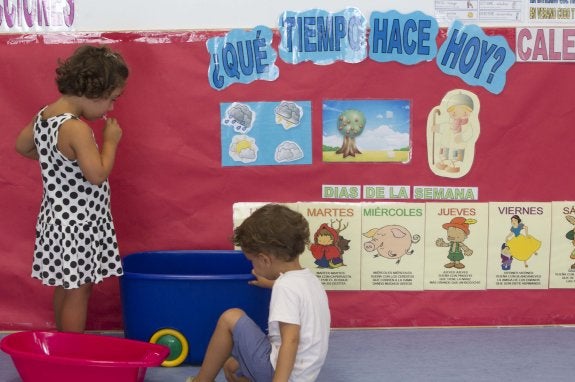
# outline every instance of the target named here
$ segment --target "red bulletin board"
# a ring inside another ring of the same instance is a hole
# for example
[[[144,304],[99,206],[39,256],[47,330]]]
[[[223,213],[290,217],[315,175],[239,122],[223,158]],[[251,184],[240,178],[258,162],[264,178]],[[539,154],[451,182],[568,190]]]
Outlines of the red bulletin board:
[[[462,186],[479,188],[479,201],[557,201],[574,199],[572,177],[575,107],[573,100],[573,63],[517,63],[508,71],[505,89],[497,96],[482,88],[467,86],[461,79],[443,74],[434,61],[407,66],[396,63],[378,63],[368,59],[356,64],[337,63],[325,66],[308,63],[293,65],[276,60],[280,73],[278,80],[233,85],[219,92],[210,87],[207,76],[209,60],[205,42],[218,32],[202,32],[150,34],[142,33],[108,33],[81,39],[51,37],[48,44],[42,36],[0,36],[0,128],[3,137],[0,141],[0,238],[3,266],[0,271],[0,331],[52,327],[51,290],[29,277],[32,257],[34,226],[41,195],[41,182],[37,163],[19,157],[13,147],[18,132],[40,108],[58,96],[53,80],[57,59],[67,57],[80,42],[112,42],[112,48],[121,51],[131,68],[129,83],[112,114],[120,120],[124,134],[111,178],[112,206],[122,256],[136,251],[182,249],[230,249],[233,203],[255,201],[320,201],[323,184],[398,184],[416,186]],[[329,291],[333,327],[407,327],[412,326],[573,324],[575,320],[571,290],[540,290],[434,291],[412,292]],[[313,164],[292,166],[221,167],[220,103],[269,101],[310,100],[312,105]],[[406,99],[411,101],[412,160],[407,164],[375,163],[323,163],[321,149],[322,101],[326,99]],[[481,129],[472,170],[461,179],[440,178],[428,168],[425,130],[428,113],[448,91],[459,88],[473,91],[481,101]],[[122,328],[118,281],[112,279],[96,286],[90,307],[88,329],[118,329]],[[515,30],[509,28],[489,31],[506,37],[513,48]],[[102,123],[93,124],[97,135]]]

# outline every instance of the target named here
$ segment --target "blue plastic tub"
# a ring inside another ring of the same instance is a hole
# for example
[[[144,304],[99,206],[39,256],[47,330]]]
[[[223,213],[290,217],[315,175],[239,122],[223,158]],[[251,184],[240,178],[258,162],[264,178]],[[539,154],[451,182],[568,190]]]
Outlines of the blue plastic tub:
[[[225,310],[235,307],[243,309],[262,329],[267,330],[267,322],[271,290],[249,285],[248,281],[252,279],[251,264],[240,251],[161,251],[136,253],[123,257],[124,274],[120,279],[120,286],[125,336],[130,339],[160,343],[171,347],[171,353],[163,366],[176,366],[183,362],[196,365],[201,364],[210,339],[219,317]]]

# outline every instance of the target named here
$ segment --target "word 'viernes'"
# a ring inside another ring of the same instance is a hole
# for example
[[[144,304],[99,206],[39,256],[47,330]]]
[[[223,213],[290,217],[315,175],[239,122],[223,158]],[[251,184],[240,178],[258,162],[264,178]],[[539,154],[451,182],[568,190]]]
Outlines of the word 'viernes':
[[[498,207],[499,213],[503,215],[540,215],[544,214],[544,207],[533,207],[535,206],[527,207],[523,207],[511,206],[509,207]]]

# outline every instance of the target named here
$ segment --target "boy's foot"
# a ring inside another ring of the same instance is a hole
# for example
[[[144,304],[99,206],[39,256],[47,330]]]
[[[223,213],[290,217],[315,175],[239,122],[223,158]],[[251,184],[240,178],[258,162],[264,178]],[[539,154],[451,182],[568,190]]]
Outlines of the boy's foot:
[[[465,268],[465,265],[461,263],[455,263],[454,267],[458,269],[461,269]]]

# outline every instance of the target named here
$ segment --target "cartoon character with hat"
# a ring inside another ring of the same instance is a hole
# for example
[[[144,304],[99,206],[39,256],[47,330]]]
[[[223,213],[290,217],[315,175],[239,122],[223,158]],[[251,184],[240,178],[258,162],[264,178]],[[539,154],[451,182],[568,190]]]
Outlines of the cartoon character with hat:
[[[469,226],[471,224],[475,224],[477,221],[473,219],[467,219],[463,217],[455,217],[448,223],[443,224],[442,227],[447,230],[447,242],[442,238],[438,238],[436,241],[436,246],[441,247],[449,247],[448,255],[449,263],[445,264],[445,268],[452,268],[461,269],[465,268],[465,265],[461,263],[465,256],[471,256],[474,252],[463,243],[470,233]]]
[[[479,135],[479,122],[478,118],[479,108],[479,100],[475,94],[461,89],[457,89],[447,93],[442,100],[441,105],[432,109],[428,118],[428,157],[430,168],[437,175],[455,178],[465,175],[470,169],[474,159],[475,143]]]

